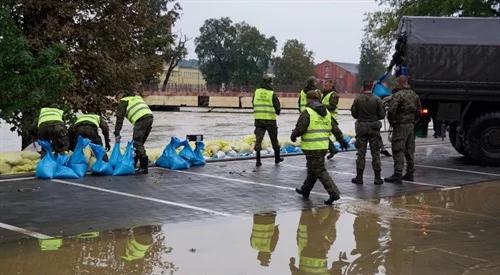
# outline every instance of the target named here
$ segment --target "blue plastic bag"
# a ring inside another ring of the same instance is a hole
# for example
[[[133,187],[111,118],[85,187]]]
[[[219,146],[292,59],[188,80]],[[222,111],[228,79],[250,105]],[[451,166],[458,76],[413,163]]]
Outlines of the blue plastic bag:
[[[373,89],[373,94],[378,97],[382,99],[386,97],[391,95],[391,90],[385,86],[380,82],[377,81],[374,86]]]
[[[199,141],[198,140],[195,144],[195,148],[194,153],[195,158],[193,162],[191,164],[194,166],[204,166],[206,162],[203,153],[205,146],[203,142]]]
[[[184,159],[177,154],[176,150],[181,144],[180,140],[176,137],[172,137],[170,142],[165,148],[161,156],[155,163],[157,166],[174,170],[181,170],[189,168],[190,166],[189,162]]]
[[[95,176],[96,175],[108,176],[113,174],[113,169],[111,165],[107,162],[103,160],[104,155],[106,154],[105,149],[103,146],[91,143],[90,146],[93,152],[96,157],[96,161],[93,165],[92,168],[92,172]]]
[[[122,156],[119,142],[116,142],[114,146],[110,157],[109,160],[109,164],[111,165],[112,169],[116,169],[116,168],[121,161],[122,160]]]
[[[134,160],[133,155],[133,142],[129,141],[127,145],[125,152],[123,155],[121,160],[117,165],[113,172],[113,176],[118,176],[131,175],[135,174]]]
[[[79,178],[79,177],[73,169],[68,166],[69,162],[69,156],[68,156],[64,154],[57,154],[56,159],[57,167],[56,172],[54,176],[54,178],[59,179],[75,179]]]
[[[45,154],[43,158],[39,161],[37,165],[35,174],[37,178],[45,179],[49,179],[53,178],[56,173],[57,169],[57,163],[52,152],[52,149],[49,141],[39,140],[41,141],[38,141],[39,144],[45,152]]]
[[[69,159],[68,165],[79,177],[83,177],[86,173],[88,168],[88,164],[84,154],[84,148],[88,146],[90,144],[90,140],[89,139],[78,136],[77,141],[77,143],[73,152],[73,153]]]

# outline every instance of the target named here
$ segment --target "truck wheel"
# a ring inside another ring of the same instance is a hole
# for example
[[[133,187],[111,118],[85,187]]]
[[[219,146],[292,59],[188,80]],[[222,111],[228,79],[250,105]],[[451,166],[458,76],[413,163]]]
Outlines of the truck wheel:
[[[477,161],[485,164],[498,166],[500,163],[500,112],[493,113],[484,114],[472,121],[467,134],[467,150],[472,158]]]
[[[469,156],[466,152],[465,148],[464,147],[464,141],[462,137],[457,133],[457,126],[450,126],[449,133],[449,138],[452,145],[458,153],[468,157]]]

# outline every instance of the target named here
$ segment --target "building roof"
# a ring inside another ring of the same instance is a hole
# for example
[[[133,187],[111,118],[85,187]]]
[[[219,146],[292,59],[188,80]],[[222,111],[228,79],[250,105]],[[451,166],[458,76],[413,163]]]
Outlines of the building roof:
[[[316,65],[317,66],[322,64],[326,62],[334,64],[351,73],[357,75],[359,72],[359,64],[349,63],[339,62],[335,62],[328,60],[326,60]]]
[[[178,67],[180,68],[184,68],[199,69],[199,65],[198,60],[194,59],[191,59],[187,60],[182,60],[178,63]]]

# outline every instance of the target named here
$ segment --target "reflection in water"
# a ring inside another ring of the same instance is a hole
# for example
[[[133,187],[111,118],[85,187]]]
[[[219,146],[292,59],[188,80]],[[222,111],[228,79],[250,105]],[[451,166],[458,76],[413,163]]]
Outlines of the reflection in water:
[[[177,269],[174,264],[165,260],[166,254],[171,252],[171,248],[165,246],[165,237],[160,232],[161,226],[142,226],[123,230],[96,232],[87,232],[75,236],[34,241],[30,239],[12,243],[3,244],[0,253],[0,274],[157,274],[159,270],[172,272]]]
[[[264,214],[255,214],[253,218],[253,224],[251,237],[250,242],[252,248],[258,251],[257,259],[260,261],[260,265],[265,266],[269,266],[271,259],[271,253],[275,250],[279,237],[279,230],[278,225],[275,225],[276,219],[276,213],[272,213]]]

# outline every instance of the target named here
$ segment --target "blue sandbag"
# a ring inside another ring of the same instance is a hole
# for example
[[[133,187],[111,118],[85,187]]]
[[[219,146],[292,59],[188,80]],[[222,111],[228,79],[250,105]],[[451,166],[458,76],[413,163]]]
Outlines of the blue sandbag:
[[[382,99],[386,97],[391,95],[391,91],[388,87],[384,86],[381,82],[377,81],[374,86],[372,91],[374,95]]]
[[[180,140],[176,137],[172,137],[170,142],[165,148],[161,156],[155,163],[157,166],[174,170],[181,170],[189,168],[191,164],[185,160],[177,154],[176,150],[181,144]]]
[[[135,174],[135,169],[134,165],[133,152],[134,147],[133,146],[133,142],[129,141],[127,145],[125,152],[123,155],[121,160],[117,165],[113,172],[113,176],[118,176],[131,175]]]
[[[37,178],[44,179],[49,179],[53,178],[56,173],[57,169],[57,162],[55,161],[51,146],[49,141],[40,140],[38,142],[45,152],[45,154],[43,158],[38,162],[36,169],[35,175]]]
[[[111,165],[107,162],[103,160],[104,155],[106,154],[105,149],[103,146],[91,143],[90,146],[93,152],[96,157],[96,162],[93,164],[92,169],[92,173],[95,175],[108,176],[113,174],[113,169]]]
[[[54,176],[54,178],[59,179],[78,179],[79,177],[76,173],[76,172],[72,170],[73,169],[68,166],[69,160],[69,156],[68,156],[64,154],[57,154],[56,160],[57,166],[56,172]]]
[[[111,165],[112,169],[116,169],[116,168],[121,161],[122,157],[120,146],[120,144],[118,141],[114,146],[110,157],[109,160],[109,164]]]
[[[204,166],[206,162],[203,153],[205,146],[203,142],[201,141],[197,141],[195,144],[195,149],[194,151],[195,159],[191,164],[194,166]]]
[[[90,140],[79,135],[77,139],[77,143],[73,152],[73,153],[69,159],[68,165],[79,177],[83,177],[86,173],[88,168],[88,164],[84,154],[84,148],[88,146],[90,144]]]

